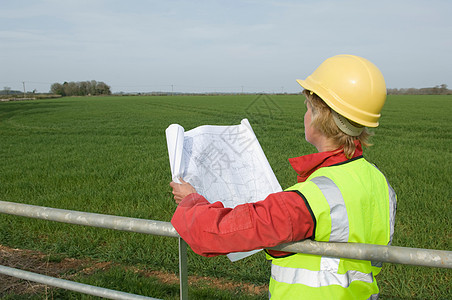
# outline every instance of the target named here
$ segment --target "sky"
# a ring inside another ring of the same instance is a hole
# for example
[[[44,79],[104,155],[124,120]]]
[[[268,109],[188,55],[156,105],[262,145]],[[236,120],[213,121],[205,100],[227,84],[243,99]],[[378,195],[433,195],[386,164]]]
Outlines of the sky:
[[[343,0],[287,0],[278,1],[256,0],[167,1],[141,0],[120,1],[116,0],[0,0],[0,90],[7,86],[13,90],[27,91],[48,92],[52,83],[91,80],[103,81],[111,87],[112,92],[282,92],[295,93],[303,90],[294,80],[307,78],[326,58],[339,54],[353,54],[367,58],[379,67],[383,74],[388,88],[420,88],[446,84],[452,89],[452,1],[448,0]]]

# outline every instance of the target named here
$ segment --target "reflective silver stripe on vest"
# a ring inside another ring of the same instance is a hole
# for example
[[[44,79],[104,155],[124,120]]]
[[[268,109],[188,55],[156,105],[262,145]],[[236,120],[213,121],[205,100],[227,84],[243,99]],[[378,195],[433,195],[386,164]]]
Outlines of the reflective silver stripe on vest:
[[[321,287],[333,285],[339,285],[346,289],[354,280],[362,281],[368,283],[373,283],[373,277],[372,273],[365,273],[354,270],[350,270],[344,274],[333,273],[328,271],[312,271],[312,270],[284,267],[272,264],[271,275],[275,281],[290,284],[302,284],[311,287]]]
[[[382,173],[386,180],[388,188],[389,204],[389,213],[390,233],[390,240],[388,244],[389,245],[391,245],[394,233],[395,219],[397,204],[397,197],[395,192],[389,183],[389,182],[384,174],[380,171],[376,165],[372,164],[380,173]]]
[[[395,221],[395,217],[397,205],[397,201],[396,194],[392,187],[390,186],[389,182],[387,182],[388,186],[389,196],[389,212],[390,232],[390,240],[388,244],[389,246],[392,242],[394,231]]]
[[[340,191],[336,184],[329,178],[324,176],[320,176],[312,179],[310,181],[317,185],[323,194],[330,208],[331,224],[331,232],[329,241],[334,242],[348,242],[349,234],[349,229],[348,216],[344,200]]]
[[[271,275],[274,281],[290,284],[302,284],[311,287],[323,287],[333,285],[338,285],[346,288],[354,281],[360,281],[368,283],[373,283],[373,273],[365,273],[351,269],[344,274],[337,274],[340,258],[321,257],[320,266],[320,271],[314,271],[305,269],[284,267],[272,264]],[[310,181],[317,185],[324,196],[330,208],[331,224],[331,232],[329,241],[340,242],[348,242],[349,234],[349,228],[348,215],[344,200],[339,188],[330,178],[323,176],[312,178]]]
[[[388,244],[389,245],[393,244],[392,243],[393,235],[394,233],[395,219],[397,204],[397,199],[396,194],[395,192],[386,179],[387,184],[388,188],[389,204],[389,216],[390,234],[390,238]],[[383,264],[382,262],[376,261],[371,261],[371,265],[374,267],[382,268]],[[377,294],[377,298],[373,298],[378,300],[378,295]]]

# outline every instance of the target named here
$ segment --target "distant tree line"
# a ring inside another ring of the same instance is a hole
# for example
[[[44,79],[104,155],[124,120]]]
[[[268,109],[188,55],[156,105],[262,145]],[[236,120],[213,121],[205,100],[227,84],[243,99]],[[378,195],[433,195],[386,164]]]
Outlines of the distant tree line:
[[[9,87],[4,87],[3,90],[0,91],[0,95],[14,95],[23,94],[23,92],[14,90],[10,90],[12,89]]]
[[[51,86],[51,92],[58,95],[65,96],[76,96],[99,95],[110,95],[111,93],[110,86],[109,86],[103,82],[98,82],[94,80],[89,81],[75,82],[64,82],[63,84],[57,83],[53,83]]]
[[[402,89],[392,88],[387,90],[388,94],[397,95],[447,95],[452,94],[452,90],[449,90],[446,84],[442,84],[434,87],[421,88],[417,89],[418,88],[400,88]]]

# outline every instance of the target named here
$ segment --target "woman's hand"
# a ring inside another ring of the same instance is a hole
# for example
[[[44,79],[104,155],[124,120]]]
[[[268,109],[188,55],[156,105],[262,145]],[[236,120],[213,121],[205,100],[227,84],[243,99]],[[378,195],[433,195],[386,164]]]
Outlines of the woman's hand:
[[[169,183],[173,190],[172,193],[173,193],[176,204],[179,205],[179,204],[182,200],[184,198],[188,195],[194,193],[196,193],[196,191],[191,184],[186,182],[181,178],[179,178],[181,184],[179,184],[173,181],[173,182]]]

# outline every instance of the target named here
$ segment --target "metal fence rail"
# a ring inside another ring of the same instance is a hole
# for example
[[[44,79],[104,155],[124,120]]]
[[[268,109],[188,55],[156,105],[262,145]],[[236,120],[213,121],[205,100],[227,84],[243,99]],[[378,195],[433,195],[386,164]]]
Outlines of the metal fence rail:
[[[172,237],[179,237],[178,233],[169,222],[158,221],[134,218],[92,213],[45,207],[4,201],[0,201],[0,213],[29,217],[34,218],[54,221],[73,224],[112,229],[140,233]]]
[[[181,299],[188,299],[187,258],[185,241],[181,240],[177,232],[169,222],[123,217],[59,209],[16,203],[0,201],[0,213],[22,216],[41,219],[88,226],[107,228],[111,229],[179,238],[179,258]],[[452,268],[452,251],[411,248],[363,244],[318,242],[307,240],[299,242],[280,245],[271,249],[292,252],[314,254],[333,257],[340,257],[412,265],[445,268]],[[49,280],[45,284],[53,285]],[[91,288],[103,289],[96,287]]]
[[[0,201],[0,213],[66,223],[111,229],[132,232],[179,238],[179,269],[180,291],[180,299],[188,299],[187,250],[186,243],[180,237],[172,225],[168,222],[141,219],[76,211],[9,202],[4,201]],[[7,275],[41,283],[56,287],[62,288],[87,294],[112,299],[156,299],[147,297],[110,290],[103,288],[60,279],[39,274],[11,268],[4,266],[0,266],[0,274]]]
[[[26,271],[21,270],[0,265],[0,274],[8,275],[22,279],[36,282],[49,285],[56,287],[78,292],[90,295],[111,299],[136,300],[152,300],[157,298],[153,298],[127,293],[118,291],[89,285],[71,281],[48,276]]]
[[[301,242],[279,245],[270,249],[291,252],[311,254],[333,257],[375,261],[382,262],[411,265],[428,267],[445,268],[452,268],[452,251],[439,250],[416,248],[376,245],[371,244],[318,242],[306,240]]]

